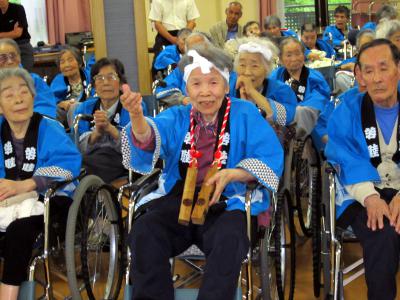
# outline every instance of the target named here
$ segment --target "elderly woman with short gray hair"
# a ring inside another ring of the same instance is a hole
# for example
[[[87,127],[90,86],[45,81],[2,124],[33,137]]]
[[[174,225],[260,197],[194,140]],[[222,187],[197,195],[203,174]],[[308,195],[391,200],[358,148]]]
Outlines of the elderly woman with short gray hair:
[[[51,83],[51,89],[57,99],[57,104],[58,108],[57,113],[57,118],[67,127],[72,125],[72,117],[74,108],[80,103],[85,101],[89,97],[94,94],[90,82],[90,74],[85,69],[82,54],[76,47],[67,46],[62,50],[61,50],[57,61],[60,73],[55,76]]]
[[[34,83],[28,72],[21,68],[0,69],[0,111],[2,115],[0,119],[0,202],[11,197],[34,191],[40,194],[45,192],[49,184],[55,181],[71,180],[79,175],[81,163],[81,157],[77,149],[58,122],[33,112],[33,101],[35,94]],[[0,221],[0,238],[5,240],[2,254],[4,258],[3,274],[0,287],[0,299],[9,300],[17,299],[19,287],[23,281],[27,279],[27,271],[34,243],[38,235],[43,229],[43,206],[37,200],[28,212],[15,213],[15,218]],[[52,218],[55,214],[60,217],[60,228],[65,228],[68,208],[72,201],[66,196],[55,196],[54,200],[56,204],[51,210]],[[65,195],[70,195],[74,188],[70,186],[63,191]],[[18,217],[21,213],[25,217]]]
[[[283,151],[273,130],[252,104],[243,100],[227,97],[229,75],[232,65],[230,57],[218,48],[210,47],[193,47],[182,59],[179,66],[182,71],[191,104],[187,106],[176,106],[166,110],[154,118],[145,118],[141,110],[141,95],[131,92],[127,86],[123,87],[124,93],[121,97],[123,105],[130,112],[131,123],[126,128],[122,143],[125,149],[124,162],[138,172],[148,174],[154,167],[154,163],[160,156],[166,163],[161,176],[158,190],[147,196],[143,201],[154,199],[146,213],[136,219],[129,238],[133,261],[131,274],[135,284],[132,299],[174,299],[174,291],[171,279],[169,258],[179,254],[194,243],[206,254],[205,272],[198,296],[200,300],[234,299],[242,261],[246,255],[249,245],[246,230],[243,201],[246,190],[246,182],[257,181],[264,187],[276,191],[283,166]],[[259,189],[252,200],[252,214],[256,215],[267,210],[269,206],[269,197],[265,189]],[[197,213],[203,202],[195,199],[211,186],[216,188],[205,204],[204,218],[198,218]],[[184,210],[189,209],[189,218],[179,214],[183,204]],[[189,190],[194,191],[194,196],[187,197]],[[192,212],[192,203],[196,203]]]
[[[30,73],[31,76],[34,82],[36,93],[34,104],[34,111],[50,117],[55,118],[56,116],[56,100],[54,95],[45,81],[38,75],[34,73]],[[20,67],[21,61],[21,55],[19,47],[17,43],[12,39],[4,38],[0,40],[0,69],[7,68],[15,68]]]
[[[238,52],[235,59],[235,72],[230,83],[230,95],[239,98],[253,102],[261,111],[264,116],[273,123],[283,126],[290,124],[293,120],[297,102],[296,97],[292,90],[286,85],[280,81],[268,78],[275,65],[278,53],[278,49],[270,40],[261,38],[243,38],[238,40]]]
[[[382,20],[378,25],[376,31],[376,38],[382,38],[390,40],[400,51],[400,21],[398,20]]]

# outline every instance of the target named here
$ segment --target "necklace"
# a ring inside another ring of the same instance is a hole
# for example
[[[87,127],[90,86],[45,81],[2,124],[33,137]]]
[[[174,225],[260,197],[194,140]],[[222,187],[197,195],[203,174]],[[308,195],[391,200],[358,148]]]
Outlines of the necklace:
[[[223,138],[225,134],[226,126],[228,121],[231,104],[229,96],[227,99],[227,103],[220,131],[218,138],[218,142],[216,150],[214,153],[214,159],[205,177],[199,193],[197,201],[192,213],[193,200],[196,186],[196,181],[198,170],[198,164],[197,159],[201,157],[202,153],[196,149],[194,134],[195,127],[194,116],[194,110],[192,107],[190,114],[190,142],[191,146],[189,151],[190,157],[189,166],[187,170],[179,215],[178,222],[184,225],[188,225],[191,216],[193,224],[204,224],[205,216],[208,210],[208,203],[215,186],[210,185],[205,185],[208,179],[215,175],[222,165],[221,163]]]

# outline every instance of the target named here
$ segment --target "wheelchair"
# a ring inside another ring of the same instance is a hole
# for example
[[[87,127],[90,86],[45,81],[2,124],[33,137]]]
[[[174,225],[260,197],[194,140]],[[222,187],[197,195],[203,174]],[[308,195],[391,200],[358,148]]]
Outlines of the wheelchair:
[[[54,182],[47,190],[44,196],[44,213],[43,217],[44,223],[44,231],[37,237],[32,250],[32,257],[28,269],[28,280],[22,283],[19,292],[18,299],[54,299],[55,296],[60,297],[66,297],[54,290],[52,277],[57,277],[63,280],[66,278],[65,274],[57,267],[57,263],[51,260],[61,256],[63,259],[63,254],[68,242],[65,240],[64,233],[58,230],[59,224],[53,220],[50,214],[51,198],[55,197],[58,190],[70,184],[76,180],[80,180],[80,184],[77,187],[72,197],[72,203],[80,197],[83,197],[92,187],[93,182],[88,181],[88,176],[84,177],[86,173],[82,172],[78,177],[72,180],[61,182]],[[41,286],[44,289],[38,297],[38,292],[37,285]],[[42,264],[43,269],[39,277],[38,268]]]
[[[76,191],[74,195],[74,201],[69,210],[66,235],[66,249],[65,254],[68,282],[71,293],[73,299],[117,299],[122,286],[125,260],[126,256],[124,244],[124,227],[123,212],[128,210],[123,204],[123,199],[126,195],[117,188],[104,182],[100,177],[93,175],[87,175],[80,183],[81,189]],[[75,117],[73,128],[73,137],[75,144],[79,145],[79,138],[78,129],[80,121],[93,122],[93,116],[80,114]],[[129,182],[133,182],[133,173],[129,173]]]
[[[276,194],[271,193],[270,202],[270,220],[267,225],[255,227],[256,221],[251,215],[250,205],[251,201],[251,196],[257,187],[254,183],[247,186],[245,205],[247,225],[247,233],[252,245],[249,250],[246,258],[243,263],[244,275],[240,277],[235,299],[263,299],[267,300],[284,299],[286,272],[286,264],[288,252],[286,249],[287,245],[286,229],[284,226],[286,219],[283,200],[277,198]],[[204,256],[200,250],[196,247],[192,246],[191,251],[187,251],[175,258],[180,260],[194,268],[194,272],[184,277],[177,275],[173,276],[175,291],[175,299],[186,299],[184,300],[196,299],[198,290],[191,288],[186,288],[192,281],[193,279],[197,280],[201,276],[203,272],[202,266],[195,262],[198,260],[204,261]],[[134,228],[134,221],[140,211],[137,207],[143,197],[155,189],[158,185],[158,179],[160,174],[160,170],[156,168],[151,174],[143,176],[133,183],[129,183],[125,186],[121,187],[120,194],[122,194],[124,189],[130,190],[129,209],[127,225],[127,233]],[[132,263],[129,249],[127,249],[127,260],[125,274],[125,280],[124,299],[131,299],[133,284],[130,280],[130,266]],[[254,277],[259,276],[259,281]],[[174,264],[172,262],[172,274]],[[242,291],[242,284],[245,289]],[[280,280],[279,285],[277,280]]]
[[[336,199],[339,189],[342,188],[337,181],[334,168],[325,161],[322,167],[322,200],[318,215],[320,219],[315,221],[319,223],[313,232],[313,257],[314,261],[313,270],[314,295],[318,298],[322,287],[323,291],[323,299],[332,299],[337,300],[344,299],[344,287],[351,282],[364,274],[363,263],[363,259],[361,258],[352,263],[348,266],[344,266],[343,259],[343,247],[344,243],[357,243],[358,241],[350,228],[341,228],[336,225]]]

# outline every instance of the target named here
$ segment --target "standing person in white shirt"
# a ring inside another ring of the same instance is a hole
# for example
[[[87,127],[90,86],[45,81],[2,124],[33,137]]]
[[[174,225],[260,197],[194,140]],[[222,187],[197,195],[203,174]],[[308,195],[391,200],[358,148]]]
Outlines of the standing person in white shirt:
[[[177,34],[179,30],[186,27],[192,30],[194,29],[196,25],[195,21],[200,15],[194,0],[152,0],[149,18],[154,24],[154,26],[158,33],[155,39],[155,43],[153,47],[155,58],[162,49],[162,46],[167,45],[176,44],[178,40],[177,38]]]

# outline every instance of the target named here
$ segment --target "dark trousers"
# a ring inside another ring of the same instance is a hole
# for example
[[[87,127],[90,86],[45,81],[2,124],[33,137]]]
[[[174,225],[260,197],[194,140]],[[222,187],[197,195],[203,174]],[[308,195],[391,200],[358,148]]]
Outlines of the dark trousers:
[[[170,195],[154,200],[147,212],[138,218],[134,223],[129,238],[129,243],[132,255],[131,280],[133,284],[133,299],[151,299],[174,300],[174,292],[169,258],[180,254],[194,243],[205,253],[206,259],[205,272],[198,298],[210,300],[233,299],[235,294],[242,262],[248,251],[249,243],[246,233],[246,221],[244,213],[240,211],[228,211],[208,212],[204,226],[192,225],[184,226],[177,223],[181,199],[179,195],[170,192]]]
[[[159,53],[163,50],[163,46],[166,46],[171,45],[171,42],[169,41],[158,33],[156,34],[155,40],[154,47],[153,45],[154,58],[156,58]],[[177,36],[178,32],[178,30],[173,30],[171,31],[167,31],[173,36]]]
[[[345,213],[350,209],[351,214],[353,217],[350,224],[360,242],[363,249],[363,255],[365,271],[365,276],[368,289],[368,300],[392,300],[396,298],[396,275],[398,270],[400,250],[400,235],[396,233],[394,227],[391,226],[388,219],[384,216],[384,228],[373,231],[367,227],[367,210],[358,203],[355,203],[347,209]],[[389,204],[398,191],[391,189],[384,189],[379,191],[382,198]]]
[[[18,219],[9,224],[5,232],[1,234],[0,238],[4,239],[2,242],[2,255],[4,258],[3,275],[0,282],[10,285],[19,286],[22,282],[27,280],[27,271],[32,255],[33,247],[37,238],[44,228],[44,219],[43,215],[39,215]],[[69,205],[72,203],[70,198],[62,196],[57,196],[51,199],[50,211],[50,244],[54,245],[56,240],[59,236],[63,237],[65,234],[66,223]]]

